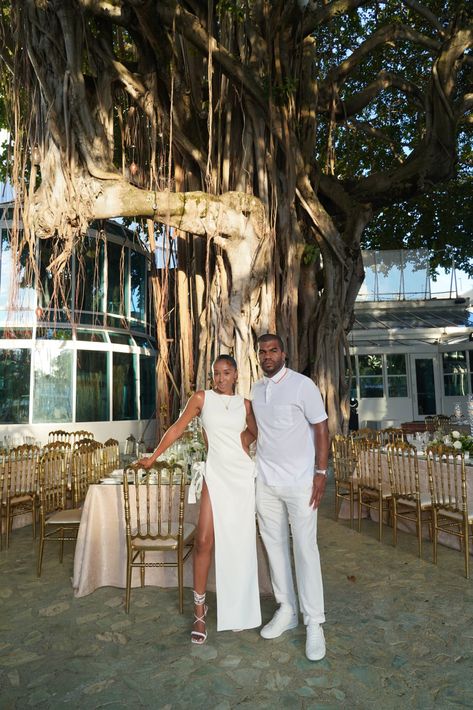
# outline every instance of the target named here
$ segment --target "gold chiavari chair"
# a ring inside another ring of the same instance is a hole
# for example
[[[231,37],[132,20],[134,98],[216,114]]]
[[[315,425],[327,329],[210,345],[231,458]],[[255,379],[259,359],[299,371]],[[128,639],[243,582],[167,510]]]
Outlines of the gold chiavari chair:
[[[453,447],[441,445],[430,445],[426,452],[432,503],[433,533],[433,563],[437,564],[438,533],[442,532],[454,535],[460,539],[464,554],[464,563],[465,577],[469,579],[469,542],[473,535],[473,501],[468,499],[465,465],[463,454]]]
[[[73,449],[76,449],[81,447],[84,445],[96,443],[95,439],[86,437],[84,438],[78,439],[74,441],[73,445]]]
[[[404,441],[404,433],[402,429],[403,428],[390,427],[382,429],[378,432],[378,439],[382,446],[387,446],[387,445],[395,442]]]
[[[48,443],[59,441],[65,443],[70,443],[70,439],[71,435],[70,433],[63,430],[55,430],[48,433]]]
[[[6,516],[4,515],[6,511],[6,489],[7,475],[8,457],[8,453],[6,449],[1,448],[0,451],[0,550],[3,549],[3,543],[4,517],[6,525]]]
[[[132,570],[137,567],[140,571],[141,586],[145,586],[145,572],[147,567],[176,567],[178,572],[179,611],[183,614],[183,565],[193,549],[195,525],[184,522],[184,504],[187,474],[181,467],[164,462],[156,462],[143,477],[136,464],[129,467],[124,471],[123,480],[124,508],[126,531],[127,554],[126,595],[125,611],[129,613]],[[163,554],[158,560],[154,555],[152,561],[146,561],[147,552],[158,552]],[[134,485],[130,485],[129,478],[131,473]],[[168,560],[171,553],[174,559]]]
[[[116,469],[120,468],[120,459],[119,444],[118,440],[111,438],[104,442],[103,449],[103,475],[106,476]]]
[[[437,420],[436,419],[436,415],[426,415],[425,418],[425,430],[429,432],[429,434],[433,434],[435,432]]]
[[[354,502],[357,491],[357,484],[355,476],[356,468],[356,459],[353,448],[353,443],[351,437],[336,434],[332,441],[332,448],[333,464],[335,484],[335,520],[338,520],[341,502],[348,499],[349,503],[350,519],[350,527],[353,527],[354,511]]]
[[[60,451],[53,450],[45,453],[41,458],[39,464],[39,497],[40,503],[39,510],[40,534],[37,564],[37,576],[41,576],[44,548],[45,542],[55,542],[60,544],[59,552],[60,560],[62,564],[65,541],[75,541],[76,539],[81,517],[81,509],[67,507],[67,474],[65,466],[65,454]]]
[[[78,430],[76,431],[71,433],[70,438],[71,436],[70,440],[73,446],[74,446],[74,444],[82,439],[89,439],[94,440],[95,438],[93,433],[85,430]]]
[[[24,444],[11,450],[5,458],[6,474],[6,479],[4,487],[5,499],[2,504],[5,510],[5,534],[6,546],[8,550],[14,517],[31,512],[32,516],[32,522],[33,538],[36,539],[36,525],[38,514],[38,490],[37,467],[41,451],[39,447],[35,445]]]
[[[370,440],[377,441],[379,432],[377,430],[365,427],[367,428],[363,428],[351,431],[350,434],[351,439],[355,442],[358,441]]]
[[[450,429],[449,427],[450,423],[450,417],[446,415],[440,414],[436,415],[434,420],[435,424],[435,430],[440,432],[445,435],[449,433]]]
[[[90,482],[94,480],[95,473],[94,470],[96,466],[95,447],[91,448],[87,444],[74,450],[72,454],[72,504],[73,508],[79,508],[84,502]]]
[[[361,532],[361,522],[363,506],[369,509],[377,510],[379,517],[378,539],[382,541],[384,512],[390,512],[391,491],[389,481],[383,479],[381,463],[381,448],[378,441],[372,440],[361,440],[355,443],[355,450],[357,461],[358,505],[358,531]]]
[[[418,461],[416,448],[403,441],[399,441],[388,444],[387,449],[387,459],[392,497],[393,544],[397,546],[397,525],[399,519],[408,521],[415,522],[418,542],[418,555],[422,558],[422,527],[425,522],[429,525],[430,538],[432,537],[431,526],[431,497],[427,486],[423,487],[420,482]]]

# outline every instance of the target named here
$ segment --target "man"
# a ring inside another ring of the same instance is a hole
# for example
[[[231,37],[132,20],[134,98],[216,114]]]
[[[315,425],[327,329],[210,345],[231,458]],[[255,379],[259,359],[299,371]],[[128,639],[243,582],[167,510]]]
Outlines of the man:
[[[254,385],[252,393],[252,404],[258,427],[257,452],[257,480],[256,503],[260,532],[268,554],[272,584],[276,600],[280,605],[271,621],[261,629],[261,636],[266,639],[275,638],[298,625],[298,606],[293,583],[289,539],[289,523],[291,527],[299,603],[307,630],[306,655],[309,660],[321,660],[325,655],[325,641],[321,624],[325,621],[322,579],[317,541],[317,510],[325,490],[329,447],[327,419],[320,392],[311,379],[286,367],[286,356],[280,335],[264,334],[258,340],[258,358],[265,376]]]

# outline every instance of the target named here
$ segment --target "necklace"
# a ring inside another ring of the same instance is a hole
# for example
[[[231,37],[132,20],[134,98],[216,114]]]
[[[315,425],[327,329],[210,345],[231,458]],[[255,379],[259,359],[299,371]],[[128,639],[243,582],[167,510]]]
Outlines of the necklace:
[[[226,410],[229,411],[234,395],[231,395],[219,394],[218,397],[221,398],[220,400]],[[224,398],[227,398],[228,400],[226,403]],[[214,392],[217,394],[215,391]]]

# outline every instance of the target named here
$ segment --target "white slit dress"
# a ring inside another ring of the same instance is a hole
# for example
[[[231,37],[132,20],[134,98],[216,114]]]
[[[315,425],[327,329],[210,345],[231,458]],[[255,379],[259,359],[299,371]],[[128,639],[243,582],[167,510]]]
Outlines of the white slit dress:
[[[246,411],[243,397],[239,395],[220,395],[211,390],[206,390],[201,416],[208,442],[208,451],[205,470],[205,478],[211,502],[214,526],[215,548],[215,569],[217,608],[217,631],[249,629],[259,626],[261,622],[256,543],[255,492],[255,465],[243,449],[240,434],[246,427]]]

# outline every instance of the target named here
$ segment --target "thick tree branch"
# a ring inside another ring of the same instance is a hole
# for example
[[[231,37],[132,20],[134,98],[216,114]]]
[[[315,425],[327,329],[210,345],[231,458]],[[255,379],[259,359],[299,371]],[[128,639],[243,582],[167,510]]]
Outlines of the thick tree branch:
[[[445,36],[445,30],[444,28],[434,13],[433,13],[425,6],[417,0],[401,0],[405,5],[413,10],[418,14],[428,21],[431,25],[440,35],[443,39]]]
[[[376,97],[383,91],[389,88],[395,88],[414,100],[414,104],[420,109],[424,108],[424,96],[420,88],[413,83],[396,75],[389,72],[383,71],[379,73],[378,78],[358,93],[344,100],[337,100],[335,104],[335,118],[337,121],[344,120],[359,113]],[[318,109],[318,113],[331,114],[331,102],[329,98],[325,96],[324,90],[324,99],[319,100]]]
[[[365,56],[381,45],[393,42],[408,41],[426,48],[434,53],[438,52],[441,46],[440,42],[434,40],[418,32],[407,26],[398,24],[391,24],[380,28],[374,32],[358,47],[354,50],[350,56],[329,72],[324,83],[327,87],[334,83],[339,83],[346,79],[359,65]]]
[[[302,24],[302,36],[305,38],[311,34],[321,25],[326,24],[332,20],[335,16],[343,14],[368,4],[371,4],[372,0],[334,0],[321,6],[314,2],[310,2],[306,10],[306,15]]]

